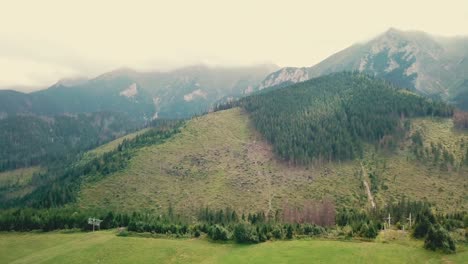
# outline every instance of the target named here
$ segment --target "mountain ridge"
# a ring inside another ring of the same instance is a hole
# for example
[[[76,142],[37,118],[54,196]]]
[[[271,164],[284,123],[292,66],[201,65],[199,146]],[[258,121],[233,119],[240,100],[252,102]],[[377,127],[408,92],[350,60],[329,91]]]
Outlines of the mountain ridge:
[[[461,103],[457,97],[467,89],[462,85],[468,74],[468,37],[444,37],[434,36],[421,31],[404,31],[391,28],[385,32],[366,42],[354,44],[328,57],[322,61],[310,67],[295,68],[287,67],[271,74],[259,85],[262,89],[285,82],[294,83],[334,72],[345,71],[358,71],[367,73],[393,82],[397,85],[412,89],[430,97],[438,97],[453,102],[462,108],[468,107],[465,103]],[[296,71],[296,75],[288,76],[287,72]]]
[[[41,115],[48,115],[103,111],[124,111],[141,120],[149,120],[155,117],[184,118],[207,111],[219,99],[230,96],[238,97],[256,90],[258,85],[263,78],[272,71],[278,68],[276,65],[262,64],[261,65],[232,67],[219,67],[203,65],[193,65],[169,71],[157,71],[141,72],[128,68],[120,68],[100,75],[89,80],[81,78],[60,80],[47,89],[36,91],[31,93],[11,92],[0,90],[0,112],[4,115],[20,113],[31,113]],[[133,89],[132,96],[126,96],[125,90]],[[8,94],[9,103],[5,101]]]
[[[177,123],[177,133],[148,129],[118,140],[87,153],[58,171],[51,170],[32,177],[32,181],[11,189],[0,189],[0,199],[5,207],[26,204],[40,206],[60,206],[73,202],[82,208],[130,211],[139,208],[157,210],[173,207],[175,211],[191,214],[204,207],[223,209],[229,207],[236,210],[274,212],[287,202],[298,206],[309,200],[319,200],[329,196],[339,206],[364,208],[369,205],[363,182],[367,182],[377,206],[388,204],[406,197],[419,201],[437,202],[437,208],[443,212],[467,207],[464,197],[468,151],[468,133],[454,130],[453,120],[448,118],[452,108],[444,103],[438,103],[365,74],[353,73],[336,73],[297,84],[292,87],[262,92],[240,100],[240,107],[210,113]],[[282,98],[285,105],[277,104]]]

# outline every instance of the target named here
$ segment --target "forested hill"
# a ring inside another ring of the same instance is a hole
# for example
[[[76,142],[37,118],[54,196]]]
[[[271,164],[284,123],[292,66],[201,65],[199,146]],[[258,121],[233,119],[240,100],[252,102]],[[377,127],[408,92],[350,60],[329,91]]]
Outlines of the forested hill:
[[[30,115],[12,115],[0,120],[0,171],[39,165],[44,166],[57,162],[64,164],[69,160],[74,158],[79,153],[93,148],[104,143],[133,131],[140,127],[140,124],[129,116],[123,113],[99,112],[94,113],[71,115],[61,115],[49,117]]]
[[[283,159],[298,164],[305,164],[324,161],[353,159],[362,155],[364,142],[374,143],[378,146],[392,148],[410,125],[408,117],[425,116],[452,116],[453,108],[444,103],[433,101],[394,86],[384,81],[359,73],[344,72],[328,75],[269,92],[250,96],[241,100],[240,104],[249,112],[255,126],[273,146],[274,152]]]

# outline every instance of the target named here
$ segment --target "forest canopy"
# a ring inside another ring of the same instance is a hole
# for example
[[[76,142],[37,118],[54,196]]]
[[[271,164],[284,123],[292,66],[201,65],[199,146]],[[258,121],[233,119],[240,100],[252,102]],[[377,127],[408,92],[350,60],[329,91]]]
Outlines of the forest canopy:
[[[385,146],[394,145],[398,139],[409,127],[408,117],[427,116],[452,116],[453,108],[445,103],[428,99],[403,89],[398,88],[387,82],[364,74],[351,72],[343,72],[328,75],[268,92],[263,92],[241,99],[238,103],[249,112],[252,120],[257,129],[273,146],[275,153],[285,160],[298,164],[308,164],[312,162],[353,159],[362,155],[364,142],[377,143]]]

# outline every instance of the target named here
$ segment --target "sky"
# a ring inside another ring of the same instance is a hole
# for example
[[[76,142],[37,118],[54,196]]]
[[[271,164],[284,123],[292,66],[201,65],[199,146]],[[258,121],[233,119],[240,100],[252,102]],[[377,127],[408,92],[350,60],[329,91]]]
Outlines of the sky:
[[[44,88],[63,78],[85,77],[90,78],[118,68],[128,67],[143,71],[156,70],[167,70],[183,66],[201,63],[218,66],[238,66],[262,63],[272,63],[282,66],[312,66],[332,54],[358,42],[364,42],[392,27],[404,30],[419,30],[443,36],[468,35],[468,0],[393,0],[389,1],[369,0],[338,1],[334,0],[313,1],[299,0],[185,0],[144,1],[140,0],[40,0],[0,0],[0,89],[12,89],[27,91]]]

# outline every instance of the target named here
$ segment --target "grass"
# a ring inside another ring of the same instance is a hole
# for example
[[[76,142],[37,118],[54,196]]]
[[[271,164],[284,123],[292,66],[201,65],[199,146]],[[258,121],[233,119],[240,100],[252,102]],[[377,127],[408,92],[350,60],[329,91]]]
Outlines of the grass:
[[[103,207],[118,210],[132,210],[143,207],[149,209],[167,208],[169,204],[180,210],[193,210],[203,206],[222,208],[229,206],[236,209],[248,211],[277,209],[287,200],[293,203],[301,203],[306,199],[320,199],[324,196],[329,195],[349,204],[359,202],[359,179],[345,176],[354,174],[354,164],[336,164],[313,169],[291,167],[275,159],[271,153],[269,145],[262,141],[250,126],[248,118],[239,108],[203,116],[189,121],[182,131],[164,144],[143,148],[131,161],[130,165],[124,170],[106,178],[97,184],[87,185],[81,190],[80,205],[84,207]]]
[[[413,125],[413,129],[421,131],[424,137],[425,141],[424,143],[425,147],[429,147],[431,142],[440,143],[446,148],[453,152],[456,159],[458,161],[461,159],[462,153],[463,155],[461,145],[468,144],[468,134],[465,130],[455,129],[452,119],[433,118],[435,119],[424,118],[426,119],[418,119],[414,120]]]
[[[19,186],[23,186],[29,183],[34,173],[40,172],[41,168],[38,166],[34,167],[22,168],[18,169],[9,171],[1,172],[0,175],[0,186],[9,186],[14,185]]]
[[[389,202],[398,200],[405,196],[416,200],[424,200],[436,204],[439,211],[468,211],[468,177],[467,179],[468,172],[467,168],[462,168],[461,170],[445,171],[426,162],[419,162],[409,152],[407,148],[398,150],[396,154],[377,157],[385,161],[385,168],[379,169],[380,182],[389,189],[381,188],[377,196],[381,204],[384,202]],[[414,119],[412,129],[414,131],[418,130],[422,132],[424,139],[424,145],[429,146],[431,142],[440,143],[455,154],[459,160],[461,155],[460,146],[460,142],[468,142],[468,132],[454,130],[452,119],[430,118]]]
[[[452,255],[443,255],[439,253],[423,250],[421,241],[413,241],[409,244],[370,242],[350,242],[319,240],[300,240],[268,242],[255,245],[245,245],[212,243],[204,239],[164,239],[129,237],[119,237],[109,230],[91,233],[73,233],[69,234],[57,233],[0,233],[0,263],[154,263],[466,263],[468,256],[465,246],[459,253]]]
[[[0,197],[8,199],[12,199],[22,197],[27,194],[33,191],[34,187],[30,184],[33,174],[40,172],[44,169],[38,166],[33,167],[23,168],[14,170],[2,172],[0,174]]]
[[[407,197],[416,200],[426,200],[434,203],[441,211],[466,210],[468,206],[467,171],[444,172],[412,159],[407,148],[403,148],[392,154],[374,154],[370,150],[362,160],[340,163],[332,163],[314,167],[294,167],[276,159],[271,151],[271,147],[261,139],[252,127],[246,114],[237,108],[197,117],[188,122],[181,132],[163,144],[142,148],[131,161],[127,168],[108,177],[99,182],[83,186],[80,194],[79,205],[85,207],[130,211],[140,208],[151,210],[166,209],[170,204],[178,211],[190,212],[204,206],[215,208],[224,208],[229,207],[245,212],[274,210],[282,207],[285,202],[301,205],[306,200],[330,197],[339,205],[358,207],[368,206],[367,196],[362,184],[361,172],[361,162],[365,163],[369,170],[374,166],[379,178],[379,189],[375,197],[378,206]],[[468,137],[468,133],[457,132],[450,128],[450,121],[446,119],[420,119],[415,122],[414,130],[424,124],[426,130],[432,133],[429,138],[436,140],[452,140],[456,142],[461,137]],[[437,139],[436,134],[443,135],[443,139]]]
[[[151,129],[152,128],[146,128],[133,133],[129,134],[102,145],[92,150],[87,152],[86,155],[98,156],[103,154],[114,150],[117,149],[118,145],[122,143],[125,139],[129,140],[134,138],[139,135],[144,133]]]

